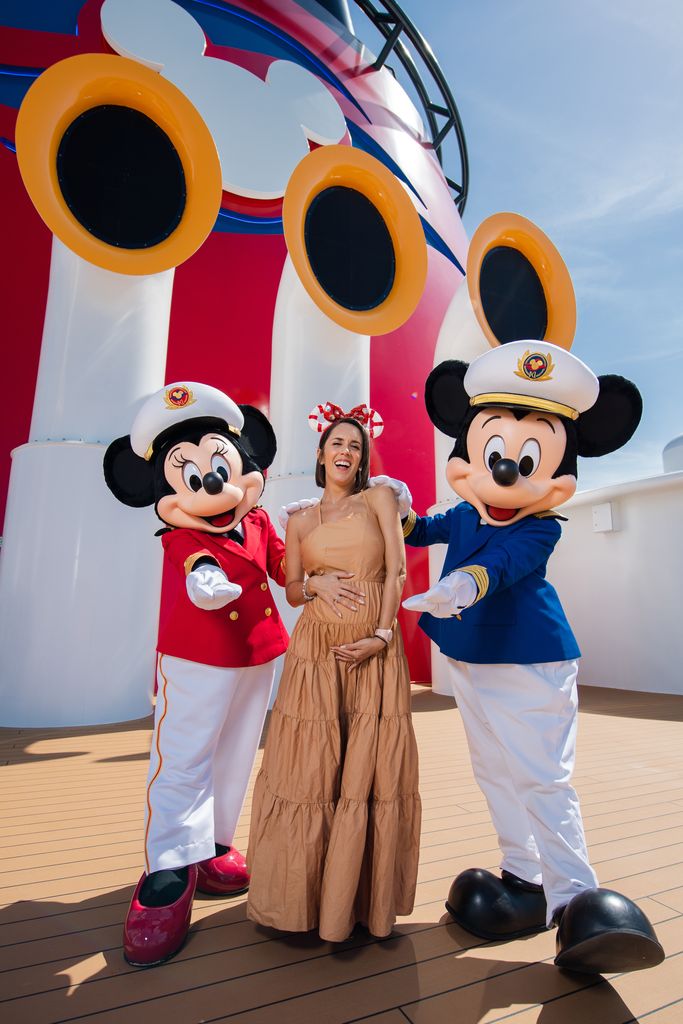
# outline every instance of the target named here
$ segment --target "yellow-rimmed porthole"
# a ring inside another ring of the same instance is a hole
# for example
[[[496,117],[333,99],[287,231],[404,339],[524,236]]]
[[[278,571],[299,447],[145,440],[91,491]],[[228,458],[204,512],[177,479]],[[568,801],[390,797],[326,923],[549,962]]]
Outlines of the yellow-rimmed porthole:
[[[467,284],[472,307],[479,323],[490,344],[494,346],[515,340],[532,339],[544,340],[569,350],[572,345],[576,326],[576,303],[570,275],[557,249],[543,232],[529,220],[513,213],[498,213],[488,218],[478,227],[470,243],[467,262]]]
[[[385,334],[404,324],[415,309],[424,290],[427,268],[427,251],[424,233],[417,213],[403,186],[389,170],[367,153],[344,145],[320,147],[302,159],[289,180],[283,204],[284,231],[289,253],[302,284],[315,303],[332,320],[347,329],[369,335]]]
[[[84,54],[61,61],[43,72],[28,92],[19,111],[16,132],[17,154],[22,178],[36,209],[49,228],[71,250],[93,264],[120,273],[141,275],[159,272],[183,263],[203,242],[213,226],[221,203],[221,166],[211,134],[193,105],[173,84],[147,68],[126,58],[108,54]]]

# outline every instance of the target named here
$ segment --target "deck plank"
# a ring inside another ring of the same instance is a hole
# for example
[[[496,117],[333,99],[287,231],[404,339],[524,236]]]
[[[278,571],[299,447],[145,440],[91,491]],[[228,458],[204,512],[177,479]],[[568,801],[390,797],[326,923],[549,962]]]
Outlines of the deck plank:
[[[506,944],[486,944],[452,924],[442,905],[454,873],[473,864],[495,868],[500,856],[486,806],[473,780],[460,717],[452,702],[414,688],[414,721],[421,753],[421,789],[424,805],[420,868],[415,910],[399,922],[391,938],[378,943],[360,928],[348,942],[334,947],[313,935],[285,937],[253,925],[245,917],[245,900],[195,900],[190,940],[172,963],[148,972],[128,967],[120,954],[121,923],[140,868],[140,837],[151,719],[115,726],[61,730],[0,730],[0,1008],[1,1018],[15,1024],[48,1024],[76,1019],[94,1024],[147,1024],[152,1014],[164,1015],[166,1024],[211,1021],[346,1024],[364,1019],[379,1024],[493,1023],[504,1019],[521,1024],[622,1024],[642,1019],[658,1024],[683,1022],[683,745],[681,741],[683,697],[623,693],[585,687],[581,689],[577,787],[580,794],[590,852],[602,882],[637,900],[655,925],[668,957],[655,970],[603,980],[565,974],[553,967],[554,936],[548,932]],[[253,783],[253,774],[235,842],[246,847]]]

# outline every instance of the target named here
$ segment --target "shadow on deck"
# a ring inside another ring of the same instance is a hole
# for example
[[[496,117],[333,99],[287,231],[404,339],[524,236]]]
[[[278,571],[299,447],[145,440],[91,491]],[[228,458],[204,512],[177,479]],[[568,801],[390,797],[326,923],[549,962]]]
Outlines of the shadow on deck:
[[[585,687],[581,690],[578,764],[575,780],[581,799],[591,856],[602,883],[635,898],[655,924],[668,958],[649,972],[599,979],[566,974],[553,967],[554,937],[550,932],[504,944],[484,943],[463,932],[445,915],[443,902],[454,873],[473,865],[496,869],[498,852],[485,805],[472,777],[461,722],[451,700],[414,687],[414,721],[420,747],[423,818],[420,872],[415,910],[399,922],[391,938],[378,942],[359,928],[348,942],[333,946],[312,935],[282,936],[246,921],[244,900],[196,899],[189,942],[172,962],[144,972],[125,965],[120,948],[122,919],[140,868],[141,823],[151,719],[111,726],[57,730],[0,730],[2,874],[0,880],[0,1012],[8,1024],[45,1024],[76,1019],[101,1024],[135,1024],[159,1017],[167,1024],[204,1021],[285,1022],[346,1022],[370,1019],[376,1024],[474,1024],[506,1020],[519,1024],[621,1024],[646,1020],[651,1024],[681,1024],[683,1016],[683,760],[680,726],[683,698]],[[248,794],[235,844],[246,848],[250,798]]]

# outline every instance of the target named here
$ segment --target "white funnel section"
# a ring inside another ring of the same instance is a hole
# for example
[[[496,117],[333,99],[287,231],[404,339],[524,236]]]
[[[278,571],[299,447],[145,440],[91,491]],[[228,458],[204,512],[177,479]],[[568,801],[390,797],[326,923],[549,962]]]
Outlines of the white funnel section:
[[[490,348],[490,343],[478,321],[473,308],[466,279],[461,284],[450,303],[443,320],[437,340],[434,359],[435,366],[446,360],[460,360],[469,363]],[[436,492],[437,503],[445,501],[452,503],[456,497],[447,482],[445,476],[445,467],[454,443],[453,439],[436,430],[434,432],[435,442]]]
[[[163,386],[174,270],[140,277],[103,270],[77,256],[55,237],[53,241],[48,295],[39,368],[29,440],[82,440],[109,443],[113,438],[127,433],[138,406],[150,392]]]
[[[274,476],[311,475],[314,465],[317,438],[308,425],[308,415],[315,405],[331,401],[348,411],[356,405],[370,402],[370,340],[368,336],[354,333],[334,323],[318,308],[302,286],[289,256],[285,262],[277,298],[274,316],[272,354],[270,418],[277,438],[278,452],[269,475],[269,485]]]
[[[370,402],[370,338],[366,335],[356,334],[334,323],[318,308],[301,284],[289,255],[284,265],[275,308],[272,350],[270,416],[278,444],[277,456],[269,472],[262,502],[275,524],[280,506],[302,498],[319,497],[321,493],[314,481],[315,455],[319,438],[308,426],[308,415],[315,405],[331,401],[347,411],[359,404]],[[287,604],[283,590],[274,589],[275,599],[287,628],[291,631],[300,612]],[[276,686],[281,672],[277,669]]]
[[[664,448],[662,453],[663,471],[666,473],[679,471],[683,470],[683,434],[669,441]]]
[[[500,248],[513,250],[535,275],[545,298],[547,318],[544,340],[570,350],[576,326],[576,306],[572,283],[564,261],[550,240],[535,224],[516,214],[507,212],[493,215],[482,222],[471,239],[466,262],[466,277],[453,298],[444,318],[437,343],[434,366],[447,359],[461,360],[468,363],[491,347],[501,343],[488,322],[481,293],[481,275],[487,256]],[[453,500],[453,495],[444,478],[445,465],[453,444],[452,440],[436,431],[435,440],[437,501]],[[505,301],[514,309],[516,300],[514,280],[510,280]],[[523,319],[515,325],[519,330],[518,338],[528,338]]]
[[[153,537],[156,520],[151,511],[126,508],[115,500],[103,481],[102,459],[106,445],[116,436],[126,434],[142,399],[164,383],[173,270],[145,277],[116,274],[88,264],[54,239],[39,374],[29,443],[14,452],[0,573],[0,726],[24,727],[96,724],[140,717],[148,712],[153,675],[161,573],[161,544]]]
[[[0,724],[12,727],[46,727],[98,724],[141,718],[149,713],[154,673],[161,572],[162,548],[154,533],[159,523],[151,509],[126,509],[115,500],[104,484],[101,465],[106,446],[74,442],[24,445],[14,450],[0,574]]]

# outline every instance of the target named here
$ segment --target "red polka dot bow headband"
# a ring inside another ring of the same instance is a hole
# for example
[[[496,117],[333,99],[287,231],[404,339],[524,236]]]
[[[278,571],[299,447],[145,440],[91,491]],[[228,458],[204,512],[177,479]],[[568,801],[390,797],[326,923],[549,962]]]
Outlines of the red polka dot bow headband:
[[[323,405],[316,405],[308,416],[309,427],[314,431],[320,433],[339,419],[346,418],[353,419],[366,428],[371,438],[377,438],[382,432],[384,428],[384,423],[379,413],[366,405],[358,405],[348,412],[344,412],[340,406],[328,402]]]

